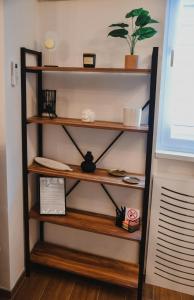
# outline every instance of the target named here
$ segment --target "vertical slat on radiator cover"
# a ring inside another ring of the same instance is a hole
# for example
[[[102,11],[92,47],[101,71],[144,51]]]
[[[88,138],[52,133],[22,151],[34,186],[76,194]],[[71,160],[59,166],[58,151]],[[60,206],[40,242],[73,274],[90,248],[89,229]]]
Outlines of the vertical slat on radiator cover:
[[[154,177],[153,186],[152,201],[150,221],[148,252],[146,278],[146,282],[155,285],[185,293],[192,295],[194,295],[194,179],[182,178],[181,179],[158,177]]]

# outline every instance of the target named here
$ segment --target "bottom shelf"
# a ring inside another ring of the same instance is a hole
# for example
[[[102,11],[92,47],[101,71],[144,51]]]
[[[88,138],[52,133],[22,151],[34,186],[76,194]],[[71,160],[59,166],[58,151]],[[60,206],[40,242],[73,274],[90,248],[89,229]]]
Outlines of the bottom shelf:
[[[44,242],[38,242],[32,251],[31,256],[31,262],[73,273],[81,275],[87,277],[107,282],[121,286],[129,288],[137,288],[138,284],[138,266],[134,264],[127,263],[99,256],[94,255],[71,249],[55,245],[50,243]]]

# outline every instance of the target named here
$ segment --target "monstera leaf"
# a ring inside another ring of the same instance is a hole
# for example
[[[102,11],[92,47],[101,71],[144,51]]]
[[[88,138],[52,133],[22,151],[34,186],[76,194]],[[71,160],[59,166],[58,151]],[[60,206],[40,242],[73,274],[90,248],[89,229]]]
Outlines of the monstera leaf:
[[[157,32],[154,28],[150,27],[144,27],[137,29],[133,34],[132,36],[137,37],[138,37],[138,40],[143,40],[149,38],[150,38],[156,34]]]
[[[151,19],[149,23],[149,24],[154,23],[158,23],[160,22],[154,19]]]
[[[125,17],[129,20],[129,24],[123,23],[122,22],[118,23],[114,23],[109,26],[110,27],[116,27],[118,28],[113,30],[107,35],[113,37],[117,37],[125,39],[130,49],[130,54],[134,54],[135,49],[137,42],[146,39],[150,38],[156,34],[158,32],[153,28],[152,27],[148,25],[154,23],[160,23],[156,20],[151,18],[149,11],[146,10],[142,8],[136,8],[138,9],[134,9],[127,13]],[[130,28],[129,32],[128,28]]]
[[[125,29],[117,29],[112,31],[107,35],[110,36],[115,37],[126,38],[126,36],[128,33],[129,32]]]
[[[114,23],[116,24],[112,24],[108,27],[121,27],[122,28],[129,27],[129,25],[125,23]]]
[[[153,19],[151,19],[151,17],[149,15],[141,14],[137,17],[135,24],[135,25],[139,27],[143,27],[149,24],[153,23],[157,23],[159,22]]]
[[[137,8],[139,9],[135,9],[126,14],[125,18],[126,16],[126,18],[137,17],[141,15],[147,15],[150,13],[148,11],[143,9],[144,8]]]

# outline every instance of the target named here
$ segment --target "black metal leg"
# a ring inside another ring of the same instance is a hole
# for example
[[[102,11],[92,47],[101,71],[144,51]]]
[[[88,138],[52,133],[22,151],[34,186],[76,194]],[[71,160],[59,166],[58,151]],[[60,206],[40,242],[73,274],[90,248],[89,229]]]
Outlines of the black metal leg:
[[[41,112],[42,104],[41,105],[42,99],[42,71],[39,71],[37,74],[37,89],[38,93],[37,96],[38,102],[37,104],[38,116],[41,116]],[[38,156],[43,156],[43,128],[42,124],[38,124],[37,129],[38,132],[37,137],[38,152]],[[40,241],[44,241],[44,222],[40,222],[39,229]],[[42,55],[41,53],[37,55],[37,64],[38,66],[42,66]],[[40,192],[40,186],[38,182],[39,190],[39,194]]]
[[[24,235],[25,257],[25,267],[26,275],[29,276],[30,274],[30,259],[29,240],[29,224],[28,213],[29,209],[28,200],[28,182],[27,161],[27,138],[26,117],[26,73],[24,67],[25,69],[26,61],[25,50],[23,47],[21,50],[21,97],[22,95],[21,103],[22,125],[22,157],[23,179],[23,195],[24,217]]]
[[[158,52],[158,48],[154,47],[153,51],[152,60],[150,88],[150,95],[149,116],[149,120],[148,124],[149,126],[149,130],[147,138],[147,151],[145,171],[145,186],[143,203],[142,222],[142,237],[140,245],[139,262],[139,270],[138,287],[138,291],[137,300],[142,300],[143,286],[144,281],[145,263],[146,242],[147,228],[147,223],[149,203],[149,195],[151,175],[152,157],[153,132],[154,126],[155,103],[156,90],[157,72]]]
[[[44,241],[44,222],[40,222],[39,228],[39,232],[40,236],[39,237],[40,241]]]
[[[36,55],[38,63],[41,59],[42,54],[39,52],[31,50],[25,48],[21,48],[21,104],[22,126],[22,158],[23,180],[23,194],[24,216],[24,226],[25,260],[25,271],[27,276],[31,275],[30,274],[30,258],[29,235],[29,219],[28,186],[28,163],[27,132],[27,108],[26,103],[27,101],[26,83],[26,54]],[[41,130],[39,125],[38,134],[39,154],[41,154],[42,148],[41,150],[42,141]],[[42,74],[38,74],[38,98],[42,85],[41,78]]]

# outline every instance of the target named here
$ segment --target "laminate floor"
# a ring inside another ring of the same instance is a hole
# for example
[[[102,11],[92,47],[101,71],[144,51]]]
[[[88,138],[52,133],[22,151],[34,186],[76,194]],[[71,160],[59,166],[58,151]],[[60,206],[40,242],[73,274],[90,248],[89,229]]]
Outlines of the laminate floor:
[[[76,276],[69,274],[57,271],[47,269],[43,268],[35,268],[32,272],[30,278],[25,278],[19,290],[12,300],[136,300],[136,290],[129,290],[110,285]],[[144,300],[194,300],[194,297],[182,294],[156,287],[146,286],[144,292]]]

